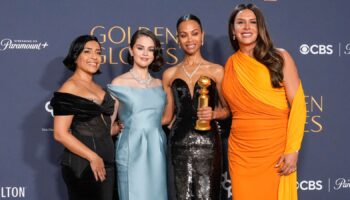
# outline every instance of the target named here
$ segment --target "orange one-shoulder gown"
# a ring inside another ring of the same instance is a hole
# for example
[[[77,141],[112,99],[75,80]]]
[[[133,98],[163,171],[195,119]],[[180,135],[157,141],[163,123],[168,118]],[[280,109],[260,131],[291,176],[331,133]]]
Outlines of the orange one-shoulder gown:
[[[289,108],[284,87],[275,89],[271,86],[270,75],[267,68],[256,60],[238,51],[229,58],[225,66],[225,73],[222,87],[224,96],[231,110],[232,116],[232,124],[229,139],[228,149],[229,171],[231,177],[233,200],[293,200],[297,199],[296,185],[296,173],[281,178],[278,173],[278,169],[275,166],[280,157],[284,154],[299,150],[303,134],[306,115],[305,101],[301,83],[294,99],[291,108]]]

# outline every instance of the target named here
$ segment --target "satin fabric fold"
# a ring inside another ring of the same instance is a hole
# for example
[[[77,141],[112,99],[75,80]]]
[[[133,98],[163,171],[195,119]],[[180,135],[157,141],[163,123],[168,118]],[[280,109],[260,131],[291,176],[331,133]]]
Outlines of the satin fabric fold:
[[[276,199],[283,200],[296,199],[296,173],[280,178],[278,174],[278,169],[274,167],[282,154],[297,151],[300,147],[303,134],[306,115],[305,102],[301,83],[294,98],[291,110],[289,108],[284,87],[280,88],[272,88],[271,84],[269,71],[265,66],[254,59],[238,51],[228,59],[225,68],[225,73],[223,83],[223,93],[230,107],[233,116],[228,151],[230,167],[230,173],[232,181],[232,190],[234,198],[239,200],[258,199],[265,199],[269,200]],[[295,196],[295,198],[289,198],[289,196]],[[253,188],[254,192],[250,192]]]

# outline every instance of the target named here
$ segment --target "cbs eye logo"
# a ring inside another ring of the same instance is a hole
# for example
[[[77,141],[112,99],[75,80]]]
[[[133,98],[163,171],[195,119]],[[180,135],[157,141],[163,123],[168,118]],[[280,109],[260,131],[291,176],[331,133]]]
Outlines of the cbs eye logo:
[[[309,54],[318,55],[332,55],[333,53],[333,45],[316,44],[310,45],[306,44],[302,44],[299,49],[301,54],[305,55]]]
[[[45,110],[50,113],[52,117],[54,117],[53,110],[51,106],[50,105],[50,101],[49,101],[47,102],[46,102],[45,106]]]

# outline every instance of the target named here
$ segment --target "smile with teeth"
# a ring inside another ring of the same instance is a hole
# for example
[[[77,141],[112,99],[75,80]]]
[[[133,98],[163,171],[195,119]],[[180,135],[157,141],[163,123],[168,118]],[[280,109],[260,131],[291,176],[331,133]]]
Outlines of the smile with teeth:
[[[98,65],[97,62],[88,62],[87,64],[91,66],[97,66]]]
[[[192,44],[188,45],[185,46],[189,49],[195,48],[196,45]]]
[[[242,33],[242,35],[241,33],[242,37],[249,37],[253,35],[252,33]]]

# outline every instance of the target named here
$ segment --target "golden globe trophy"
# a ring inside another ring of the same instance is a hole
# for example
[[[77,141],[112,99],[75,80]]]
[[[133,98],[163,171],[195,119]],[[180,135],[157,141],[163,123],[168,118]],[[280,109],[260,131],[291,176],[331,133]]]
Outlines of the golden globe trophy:
[[[200,92],[199,90],[200,95],[198,99],[198,108],[207,107],[208,105],[209,100],[209,96],[207,95],[209,92],[207,89],[207,87],[209,87],[211,83],[210,78],[209,78],[205,76],[201,76],[198,81],[198,85],[201,87]],[[196,124],[195,129],[198,130],[203,131],[211,130],[210,121],[206,120],[199,120],[199,118],[196,122]]]

